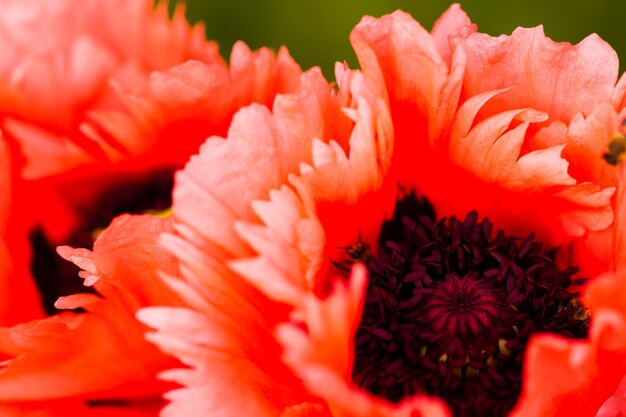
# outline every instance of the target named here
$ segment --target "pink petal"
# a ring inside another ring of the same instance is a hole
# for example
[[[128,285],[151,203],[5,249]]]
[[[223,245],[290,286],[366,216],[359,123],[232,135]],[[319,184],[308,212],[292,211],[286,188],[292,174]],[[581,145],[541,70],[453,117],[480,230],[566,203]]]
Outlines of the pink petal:
[[[455,41],[466,51],[467,63],[463,85],[464,97],[471,97],[482,92],[505,88],[511,88],[508,92],[497,97],[489,103],[483,111],[485,115],[499,112],[505,109],[528,107],[547,112],[552,120],[561,120],[568,123],[576,113],[590,114],[596,104],[610,101],[616,81],[619,66],[617,55],[610,46],[596,35],[591,35],[575,46],[565,43],[555,43],[545,36],[542,27],[530,29],[517,28],[510,37],[505,35],[495,38],[485,34],[476,33]]]

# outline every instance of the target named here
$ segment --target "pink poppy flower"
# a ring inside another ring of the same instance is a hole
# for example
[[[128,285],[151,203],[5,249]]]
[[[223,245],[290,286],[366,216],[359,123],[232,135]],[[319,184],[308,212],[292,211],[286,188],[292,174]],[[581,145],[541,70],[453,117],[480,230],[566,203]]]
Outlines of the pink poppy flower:
[[[277,92],[291,91],[297,87],[301,71],[284,49],[275,57],[267,48],[253,53],[243,44],[234,45],[229,68],[220,57],[215,44],[204,39],[204,29],[200,24],[192,27],[184,20],[184,7],[178,6],[171,20],[167,17],[167,3],[161,2],[154,8],[150,0],[63,2],[38,1],[27,5],[18,1],[5,1],[0,19],[0,41],[4,49],[0,67],[0,128],[11,152],[11,197],[7,207],[8,222],[3,237],[9,247],[11,262],[3,262],[4,310],[0,316],[0,324],[13,324],[42,315],[35,286],[29,278],[33,275],[43,293],[43,301],[49,314],[55,311],[53,304],[57,297],[81,290],[74,283],[77,270],[61,264],[53,249],[60,243],[89,248],[98,230],[107,226],[115,216],[125,212],[141,213],[147,210],[162,210],[169,207],[173,172],[182,166],[208,135],[224,133],[233,114],[239,107],[257,101],[270,104]],[[34,201],[47,201],[44,206]]]
[[[598,74],[594,59],[615,57],[611,48],[594,36],[576,46],[552,43],[537,29],[521,30],[490,43],[478,32],[458,6],[452,6],[429,33],[401,11],[380,19],[364,18],[351,36],[364,73],[339,70],[339,101],[334,101],[353,122],[337,124],[334,108],[313,94],[285,103],[278,99],[271,114],[262,107],[247,107],[234,118],[227,140],[210,139],[177,177],[173,204],[175,231],[162,237],[162,244],[180,261],[181,277],[168,281],[188,307],[140,309],[139,318],[157,330],[147,337],[189,367],[165,372],[161,377],[184,386],[165,395],[172,402],[160,414],[166,417],[191,414],[313,416],[593,416],[620,402],[613,395],[626,371],[626,273],[623,269],[623,242],[616,238],[604,264],[605,276],[576,275],[577,264],[595,264],[595,254],[580,251],[563,257],[568,248],[612,226],[620,237],[624,226],[623,179],[601,180],[584,170],[573,136],[575,123],[599,113],[597,135],[584,138],[593,172],[605,171],[602,155],[619,128],[621,94],[612,62]],[[504,84],[507,72],[498,63],[511,61],[514,85],[481,85],[472,74],[492,72]]]

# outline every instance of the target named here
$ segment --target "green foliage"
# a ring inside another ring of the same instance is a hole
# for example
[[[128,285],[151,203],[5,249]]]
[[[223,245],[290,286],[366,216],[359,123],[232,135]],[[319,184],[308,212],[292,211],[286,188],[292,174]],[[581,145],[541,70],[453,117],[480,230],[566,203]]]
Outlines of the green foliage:
[[[321,66],[327,77],[331,76],[334,61],[347,60],[351,66],[356,66],[356,60],[349,43],[349,33],[364,14],[379,16],[400,8],[410,13],[426,27],[430,29],[435,20],[453,1],[399,0],[320,0],[314,1],[292,0],[188,0],[188,17],[193,21],[201,20],[205,22],[208,38],[219,42],[222,53],[227,56],[235,40],[244,40],[253,50],[265,45],[276,49],[282,45],[286,45],[294,57],[305,69],[315,65]],[[575,43],[594,31],[611,44],[621,57],[626,56],[626,40],[623,29],[626,12],[626,2],[622,0],[569,1],[563,0],[468,0],[461,4],[464,9],[478,25],[480,31],[495,35],[504,33],[508,34],[517,26],[529,27],[543,24],[547,35],[555,40]]]

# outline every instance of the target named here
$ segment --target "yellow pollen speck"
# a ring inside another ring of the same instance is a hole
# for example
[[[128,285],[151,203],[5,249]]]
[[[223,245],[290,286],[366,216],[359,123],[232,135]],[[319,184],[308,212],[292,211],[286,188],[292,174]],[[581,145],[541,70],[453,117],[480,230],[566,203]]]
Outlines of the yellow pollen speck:
[[[469,378],[474,378],[479,376],[480,372],[480,371],[472,367],[468,367],[466,373],[466,377]]]
[[[588,311],[584,305],[577,299],[572,299],[569,304],[569,308],[574,312],[573,317],[577,320],[585,320],[589,319],[590,316]]]
[[[509,349],[507,349],[506,344],[509,342],[505,339],[499,339],[498,343],[500,351],[503,355],[507,355],[507,357],[511,353]]]
[[[172,208],[170,207],[164,210],[157,210],[149,209],[143,212],[146,214],[161,218],[165,218],[169,217],[172,213]]]
[[[420,358],[421,356],[422,358],[426,356],[427,352],[427,348],[426,346],[422,346],[419,351]]]
[[[143,213],[164,219],[168,217],[172,214],[172,208],[170,207],[164,210],[157,210],[149,209],[144,211]],[[91,237],[94,242],[97,240],[100,235],[107,227],[99,227],[91,231]]]
[[[100,227],[102,228],[97,228],[91,231],[91,237],[94,242],[96,241],[99,236],[105,229],[106,228]]]

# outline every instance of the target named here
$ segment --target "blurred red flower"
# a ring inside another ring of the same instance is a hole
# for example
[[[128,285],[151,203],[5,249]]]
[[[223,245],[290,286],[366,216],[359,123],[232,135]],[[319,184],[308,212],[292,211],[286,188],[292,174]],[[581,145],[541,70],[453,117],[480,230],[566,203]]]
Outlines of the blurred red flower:
[[[214,43],[205,41],[203,25],[190,26],[185,19],[183,6],[178,6],[170,20],[165,1],[154,6],[151,0],[117,1],[62,1],[57,2],[37,1],[27,5],[19,1],[4,1],[0,21],[0,42],[3,46],[3,57],[0,66],[0,129],[8,149],[3,149],[3,165],[7,171],[3,234],[9,257],[2,264],[0,323],[11,324],[41,316],[37,292],[30,278],[32,274],[40,287],[47,312],[54,313],[53,304],[58,296],[78,291],[74,277],[77,270],[59,263],[54,248],[61,244],[90,247],[98,230],[107,226],[116,215],[166,209],[170,204],[173,172],[180,167],[209,135],[225,133],[233,113],[240,107],[255,101],[271,104],[275,93],[296,89],[301,71],[284,49],[276,57],[267,49],[253,53],[243,44],[234,45],[229,68],[223,61]]]
[[[123,213],[160,212],[170,207],[173,174],[210,134],[224,134],[235,111],[253,101],[271,105],[276,94],[299,88],[301,70],[283,48],[276,55],[266,48],[254,53],[241,43],[234,45],[229,66],[219,56],[215,45],[205,40],[202,25],[192,27],[185,21],[183,8],[177,7],[172,18],[168,18],[166,2],[154,6],[148,0],[64,2],[4,2],[0,19],[0,42],[5,50],[0,69],[0,120],[3,193],[0,210],[0,323],[14,326],[0,329],[0,415],[155,415],[161,406],[161,394],[174,385],[156,380],[156,372],[179,364],[143,340],[144,326],[133,317],[136,311],[143,306],[180,304],[177,297],[158,279],[158,273],[178,272],[176,260],[157,246],[158,235],[171,228],[171,220],[123,216],[106,228],[114,217]],[[59,258],[55,249],[60,244],[89,248],[99,235],[92,251],[63,246],[59,253],[83,269],[84,284],[96,290],[87,295],[75,267]],[[38,292],[42,294],[47,313],[78,309],[43,318]],[[40,292],[32,284],[31,275],[37,278]]]

